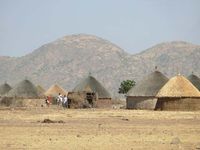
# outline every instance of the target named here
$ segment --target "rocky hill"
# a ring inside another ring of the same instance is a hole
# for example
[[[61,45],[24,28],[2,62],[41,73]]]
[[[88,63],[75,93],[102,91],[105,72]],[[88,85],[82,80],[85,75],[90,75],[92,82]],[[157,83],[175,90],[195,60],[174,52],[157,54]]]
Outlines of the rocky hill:
[[[200,75],[200,61],[199,63],[200,55],[200,46],[198,45],[194,45],[186,42],[180,41],[173,41],[175,42],[162,43],[155,46],[144,51],[137,55],[136,56],[140,57],[145,62],[146,66],[146,68],[151,68],[155,66],[158,66],[159,70],[160,70],[170,77],[179,73],[183,74],[187,76],[193,72],[197,74],[198,75]]]
[[[154,67],[156,66],[169,77],[178,73],[179,72],[188,75],[193,71],[198,75],[200,75],[200,46],[184,42],[172,42],[159,44],[138,54],[132,55],[127,53],[122,49],[116,45],[104,39],[92,35],[80,34],[76,35],[66,36],[51,43],[46,44],[42,46],[26,56],[14,58],[10,57],[0,57],[0,83],[6,81],[14,85],[22,79],[27,78],[31,80],[36,84],[41,84],[46,88],[55,83],[59,84],[68,90],[71,90],[83,77],[87,76],[89,72],[101,82],[110,90],[113,95],[116,95],[121,81],[127,79],[133,79],[137,81],[150,72],[154,71]]]

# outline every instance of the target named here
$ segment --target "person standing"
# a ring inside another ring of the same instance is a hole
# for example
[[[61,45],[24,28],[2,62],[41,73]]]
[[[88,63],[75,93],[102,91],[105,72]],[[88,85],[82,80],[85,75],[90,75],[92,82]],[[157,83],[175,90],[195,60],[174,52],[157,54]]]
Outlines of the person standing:
[[[67,108],[68,106],[68,100],[66,95],[64,95],[63,100],[63,107]]]
[[[46,106],[47,104],[48,108],[51,103],[51,100],[49,96],[47,96],[45,100]]]
[[[57,104],[58,106],[62,104],[62,100],[63,98],[61,94],[62,93],[59,93],[57,99]]]

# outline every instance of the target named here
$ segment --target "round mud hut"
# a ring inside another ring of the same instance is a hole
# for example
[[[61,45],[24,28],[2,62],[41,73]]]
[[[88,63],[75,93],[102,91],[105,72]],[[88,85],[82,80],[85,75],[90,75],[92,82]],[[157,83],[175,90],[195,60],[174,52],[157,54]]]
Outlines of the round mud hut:
[[[63,88],[56,84],[54,85],[52,85],[44,94],[46,95],[44,96],[57,97],[60,92],[62,95],[67,95],[67,93]]]
[[[200,110],[200,93],[198,89],[187,79],[183,76],[181,75],[177,75],[179,76],[172,77],[160,90],[156,96],[158,99],[155,110]]]
[[[145,77],[144,79],[139,82],[132,88],[128,91],[126,101],[126,105],[127,109],[141,109],[154,110],[157,100],[156,95],[158,92],[164,85],[168,80],[168,78],[160,72],[158,71],[154,71],[154,72]]]
[[[110,107],[111,105],[111,96],[110,94],[102,84],[92,76],[90,74],[89,76],[83,79],[80,82],[73,90],[73,91],[69,93],[69,96],[68,96],[72,103],[75,101],[79,100],[83,102],[83,103],[87,103],[92,107]]]
[[[39,97],[37,89],[35,85],[30,81],[26,79],[27,80],[24,80],[19,83],[11,90],[5,95],[8,97],[23,98],[31,99],[36,98],[38,98]]]
[[[197,76],[193,74],[192,73],[189,77],[188,75],[188,79],[200,92],[200,78]]]
[[[5,82],[4,84],[0,85],[0,96],[3,96],[9,92],[12,88],[10,85]]]

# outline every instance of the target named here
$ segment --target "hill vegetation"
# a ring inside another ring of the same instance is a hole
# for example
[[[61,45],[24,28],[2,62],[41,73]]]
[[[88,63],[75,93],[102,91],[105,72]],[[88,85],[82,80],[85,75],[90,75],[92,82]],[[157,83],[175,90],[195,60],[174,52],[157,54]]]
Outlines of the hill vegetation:
[[[44,45],[37,49],[33,52],[25,56],[15,58],[11,57],[6,57],[0,56],[0,83],[4,83],[6,81],[12,85],[26,78],[30,79],[33,83],[43,85],[46,89],[53,84],[59,84],[68,90],[68,91],[74,88],[77,83],[79,83],[82,78],[87,76],[91,72],[94,77],[102,83],[115,95],[118,91],[121,82],[126,79],[137,81],[141,79],[149,73],[153,71],[155,66],[168,77],[175,75],[180,72],[181,74],[188,75],[193,72],[198,75],[200,74],[200,46],[181,41],[162,43],[157,45],[137,54],[129,54],[115,44],[103,39],[92,35],[82,34],[66,36],[55,41]]]

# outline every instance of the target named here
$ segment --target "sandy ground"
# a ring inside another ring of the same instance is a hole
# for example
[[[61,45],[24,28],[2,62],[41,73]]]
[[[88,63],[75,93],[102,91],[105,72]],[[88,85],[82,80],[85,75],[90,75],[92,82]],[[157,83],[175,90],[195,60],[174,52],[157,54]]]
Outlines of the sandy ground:
[[[98,149],[107,150],[111,149],[115,150],[148,149],[187,149],[185,150],[194,149],[200,149],[200,112],[188,112],[152,111],[130,110],[119,110],[85,109],[78,109],[66,110],[55,108],[44,108],[18,109],[12,109],[0,108],[0,150],[7,149],[60,149],[73,150],[71,149],[79,150]],[[56,121],[62,120],[66,123],[40,123],[45,119],[50,119]],[[173,142],[173,138],[178,138],[180,142],[177,141]]]

